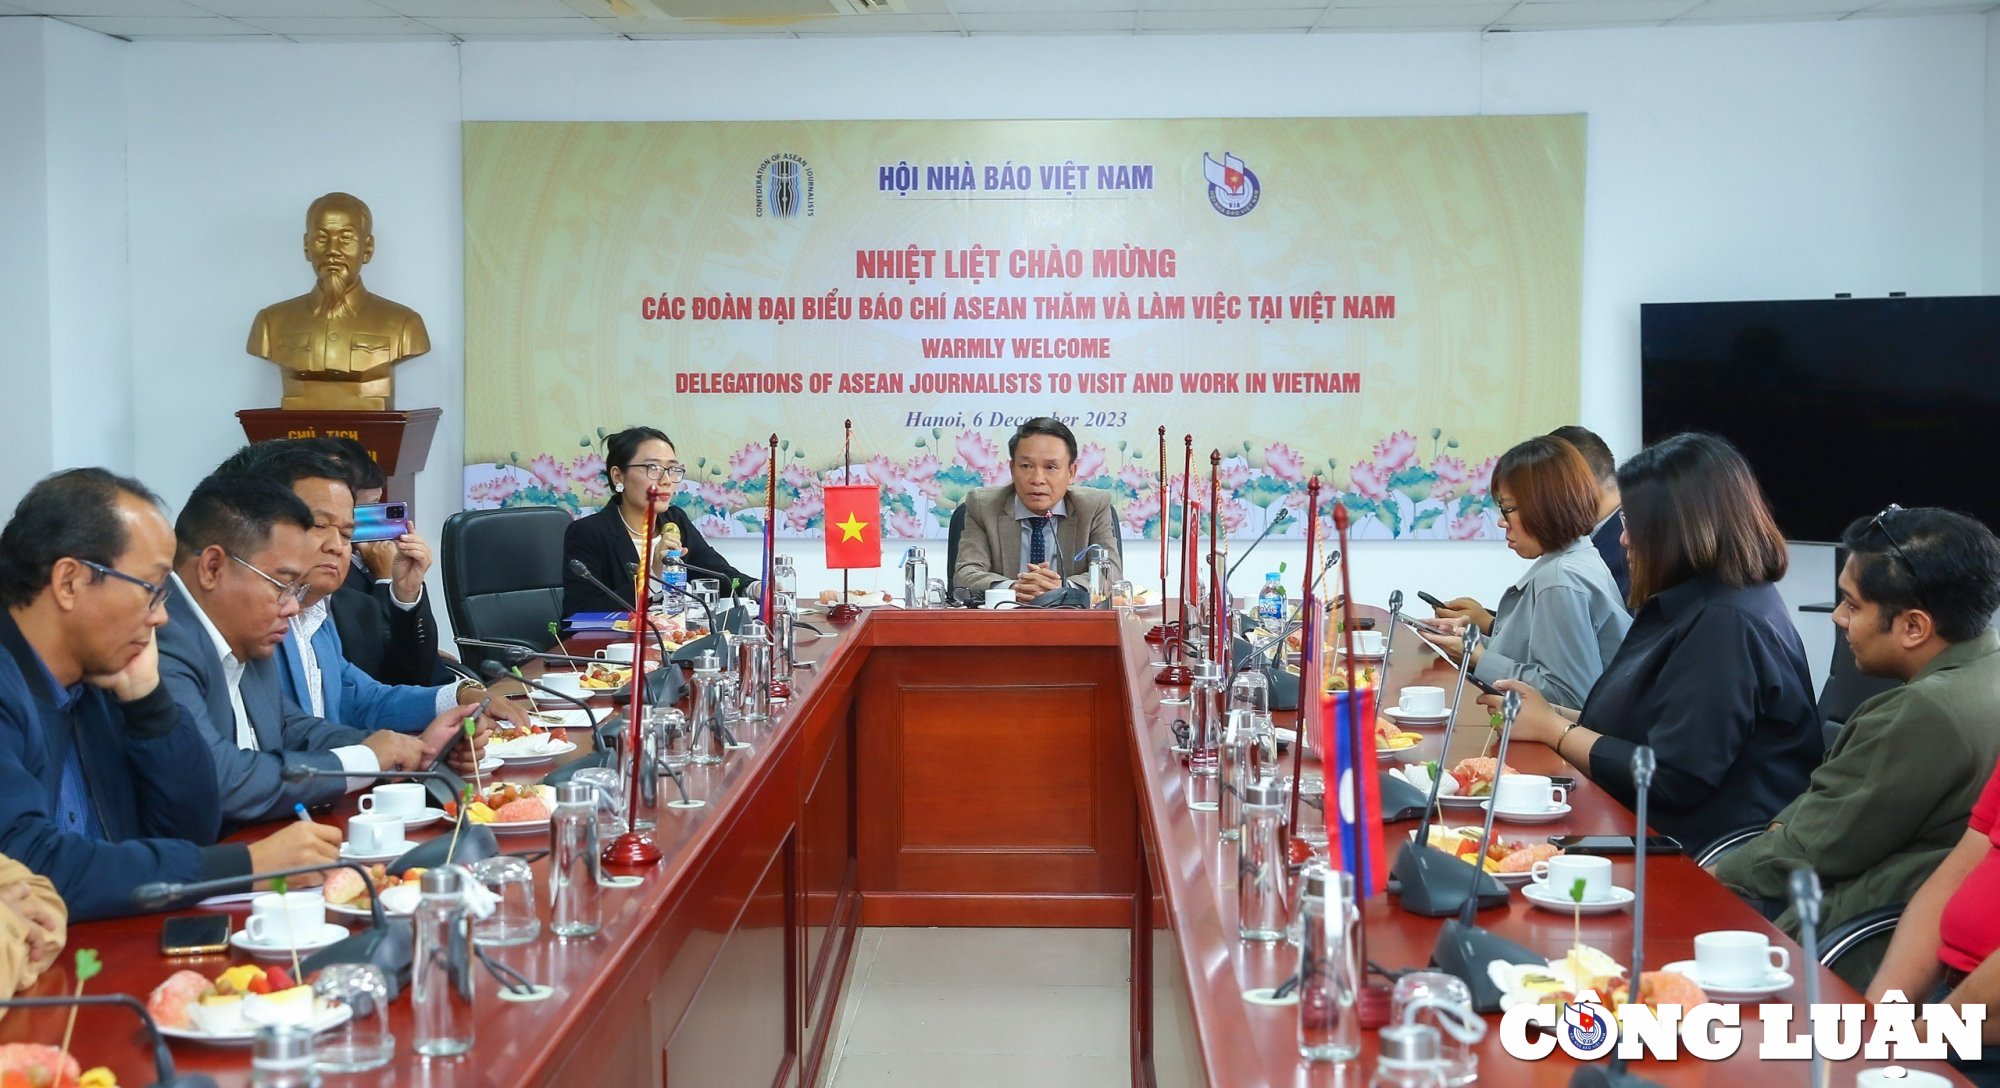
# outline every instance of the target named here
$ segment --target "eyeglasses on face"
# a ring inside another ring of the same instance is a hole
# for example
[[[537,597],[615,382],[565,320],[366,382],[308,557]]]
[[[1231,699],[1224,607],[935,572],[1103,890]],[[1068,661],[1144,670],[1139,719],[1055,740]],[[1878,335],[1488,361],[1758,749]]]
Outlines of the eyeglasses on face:
[[[302,602],[303,598],[311,590],[309,585],[304,579],[289,583],[281,581],[247,561],[231,553],[225,552],[229,559],[257,575],[272,586],[278,595],[278,602],[281,606],[287,601]]]
[[[158,608],[163,604],[169,592],[169,582],[154,583],[90,560],[78,559],[77,561],[99,575],[127,582],[145,589],[148,593],[147,608],[148,613]]]
[[[624,466],[628,473],[643,473],[649,480],[657,482],[666,479],[678,482],[684,480],[686,473],[685,467],[679,463],[663,464],[655,462],[643,462]]]

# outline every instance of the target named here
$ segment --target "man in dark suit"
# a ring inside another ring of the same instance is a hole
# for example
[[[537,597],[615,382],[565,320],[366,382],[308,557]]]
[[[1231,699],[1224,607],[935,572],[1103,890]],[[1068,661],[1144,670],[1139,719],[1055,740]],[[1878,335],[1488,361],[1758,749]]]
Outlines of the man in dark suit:
[[[331,616],[347,658],[380,683],[395,685],[436,685],[452,682],[452,674],[439,663],[439,633],[424,580],[434,560],[429,543],[413,531],[393,540],[355,543],[343,585],[330,597]],[[316,440],[349,471],[353,501],[356,507],[384,502],[387,481],[370,452],[353,438],[331,437]]]
[[[1623,525],[1620,516],[1622,505],[1616,474],[1616,462],[1608,446],[1601,437],[1581,426],[1570,425],[1556,428],[1550,435],[1567,441],[1581,453],[1597,481],[1599,490],[1597,521],[1591,535],[1591,543],[1603,559],[1621,595],[1630,600],[1630,574],[1627,553],[1622,541]]]
[[[1045,417],[1025,421],[1009,440],[1011,485],[974,491],[965,498],[966,517],[952,576],[952,587],[982,594],[993,588],[1011,588],[1016,602],[1024,604],[1068,584],[1081,584],[1082,570],[1074,558],[1089,545],[1102,545],[1111,557],[1115,582],[1122,554],[1115,512],[1109,492],[1089,488],[1073,490],[1078,447],[1074,434],[1061,421]]]
[[[51,880],[77,921],[136,913],[132,890],[153,881],[188,882],[332,861],[341,838],[336,827],[296,822],[253,844],[217,844],[222,814],[211,757],[192,715],[176,704],[161,681],[155,633],[167,619],[165,603],[174,539],[155,497],[140,484],[98,469],[75,469],[46,478],[29,491],[0,535],[0,788],[0,851]]]
[[[284,696],[274,656],[307,589],[307,571],[318,557],[306,536],[314,520],[304,502],[280,483],[258,476],[218,472],[198,485],[176,523],[178,550],[169,607],[174,619],[161,637],[163,679],[175,699],[201,726],[212,757],[226,823],[232,825],[288,816],[296,803],[319,804],[371,784],[376,772],[427,768],[467,714],[457,706],[435,718],[420,737],[382,729],[369,733],[307,714]],[[285,781],[285,768],[301,764],[321,771],[346,771],[357,777]]]

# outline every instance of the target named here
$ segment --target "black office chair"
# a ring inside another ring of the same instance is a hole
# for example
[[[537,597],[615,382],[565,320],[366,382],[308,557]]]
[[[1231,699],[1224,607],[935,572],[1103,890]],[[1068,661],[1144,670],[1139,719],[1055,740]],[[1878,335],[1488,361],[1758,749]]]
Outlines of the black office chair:
[[[945,585],[950,586],[954,581],[959,548],[967,515],[965,503],[961,502],[952,512],[949,519],[948,527],[946,567],[944,577]]]
[[[1847,919],[1819,936],[1820,964],[1838,974],[1840,962],[1872,942],[1887,940],[1893,933],[1908,904],[1898,904],[1862,912]]]
[[[1897,686],[1899,681],[1869,676],[1860,672],[1843,637],[1836,634],[1827,681],[1819,695],[1818,709],[1824,724],[1826,746],[1830,747],[1845,723],[1862,702]],[[1848,554],[1847,549],[1837,547],[1835,555],[1835,575],[1844,568]]]
[[[1728,854],[1764,832],[1769,826],[1769,820],[1726,832],[1694,851],[1692,857],[1697,865],[1705,868],[1715,863]]]
[[[441,543],[443,579],[449,617],[457,637],[510,643],[540,652],[556,643],[549,626],[561,619],[563,540],[572,516],[563,508],[538,506],[458,512],[445,522]],[[461,644],[464,660],[473,668],[499,652]]]

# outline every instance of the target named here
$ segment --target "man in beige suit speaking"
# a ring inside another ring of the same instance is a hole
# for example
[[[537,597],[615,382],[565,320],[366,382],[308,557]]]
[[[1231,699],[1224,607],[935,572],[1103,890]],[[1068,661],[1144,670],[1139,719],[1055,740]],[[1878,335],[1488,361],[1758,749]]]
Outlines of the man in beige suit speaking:
[[[1070,429],[1057,419],[1042,417],[1023,422],[1008,442],[1012,484],[973,491],[964,501],[966,517],[953,574],[953,587],[981,594],[991,589],[1012,587],[1015,602],[1024,604],[1065,584],[1083,584],[1087,569],[1075,558],[1090,545],[1102,545],[1112,560],[1114,581],[1121,577],[1118,526],[1109,492],[1093,488],[1070,490],[1077,473],[1078,442]]]

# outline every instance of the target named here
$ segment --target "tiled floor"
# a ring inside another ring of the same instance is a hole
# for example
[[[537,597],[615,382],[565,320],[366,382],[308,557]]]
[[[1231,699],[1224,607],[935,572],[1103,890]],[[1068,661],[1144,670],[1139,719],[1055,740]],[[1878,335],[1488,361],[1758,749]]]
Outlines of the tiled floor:
[[[1129,936],[1124,930],[875,928],[862,931],[831,1088],[1019,1088],[1114,1088],[1131,1083],[1128,1060]]]

